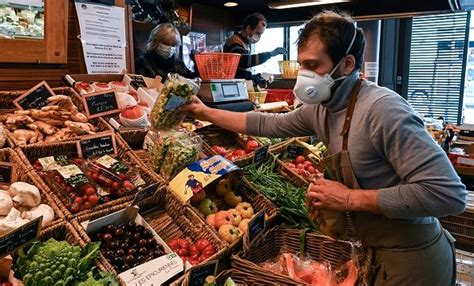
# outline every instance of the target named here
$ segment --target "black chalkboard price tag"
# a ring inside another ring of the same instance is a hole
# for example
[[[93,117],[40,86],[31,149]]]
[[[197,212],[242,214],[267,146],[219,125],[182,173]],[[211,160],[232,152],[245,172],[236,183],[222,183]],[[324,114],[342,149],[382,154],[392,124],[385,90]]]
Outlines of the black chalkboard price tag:
[[[106,133],[104,134],[94,135],[88,136],[78,142],[77,141],[78,146],[79,154],[82,158],[86,159],[94,156],[111,155],[117,155],[116,148],[116,144],[115,139],[113,133]]]
[[[138,90],[140,87],[145,88],[147,87],[147,85],[143,77],[144,76],[138,75],[126,75],[131,79],[130,82],[130,86],[136,90]]]
[[[0,162],[0,184],[10,184],[15,180],[13,179],[14,173],[14,168],[13,164],[4,162]]]
[[[43,81],[16,99],[14,101],[14,105],[20,109],[26,110],[27,109],[40,109],[48,104],[48,98],[55,95],[53,91],[45,81]]]
[[[203,285],[206,278],[206,277],[211,276],[215,276],[217,271],[218,261],[219,260],[216,260],[194,267],[190,269],[190,277],[188,286],[201,286]]]
[[[305,147],[298,145],[297,145],[291,144],[293,145],[289,145],[286,151],[284,152],[283,157],[285,159],[295,159],[297,156],[302,155],[303,155],[305,151]]]
[[[254,218],[249,221],[248,226],[248,233],[247,237],[248,241],[248,245],[251,245],[252,242],[262,234],[265,229],[266,224],[265,219],[265,214],[264,210],[261,210],[260,212],[256,214]]]
[[[42,216],[41,216],[25,224],[18,228],[13,230],[6,234],[0,237],[0,257],[4,257],[10,253],[14,252],[18,248],[34,240],[39,236],[41,228],[42,220]]]
[[[106,115],[113,114],[120,112],[117,101],[116,92],[112,90],[106,90],[108,91],[103,91],[86,95],[83,95],[83,98],[86,114],[89,119]]]
[[[132,205],[136,205],[142,201],[147,199],[151,197],[155,194],[158,189],[158,187],[159,183],[155,183],[153,184],[148,186],[144,188],[136,194],[134,200],[132,201]]]
[[[269,145],[264,146],[260,147],[255,150],[254,159],[253,161],[256,163],[258,163],[266,159],[268,153]]]

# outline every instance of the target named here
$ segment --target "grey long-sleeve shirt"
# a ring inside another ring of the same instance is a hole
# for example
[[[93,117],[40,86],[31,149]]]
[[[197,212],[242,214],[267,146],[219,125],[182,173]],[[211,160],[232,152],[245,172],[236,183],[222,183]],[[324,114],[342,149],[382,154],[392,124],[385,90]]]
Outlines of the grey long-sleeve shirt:
[[[434,223],[437,217],[463,212],[466,204],[467,192],[443,150],[436,144],[425,128],[422,120],[402,97],[390,90],[379,86],[371,82],[363,81],[356,105],[349,134],[348,148],[355,175],[362,189],[379,189],[378,199],[382,214],[389,218],[406,219],[413,223]],[[297,110],[287,114],[274,115],[250,112],[247,116],[247,132],[252,135],[275,137],[305,136],[317,134],[324,142],[324,119],[327,112],[329,117],[330,139],[330,148],[334,153],[342,150],[342,136],[340,136],[348,103],[352,88],[358,77],[358,72],[354,72],[351,76],[345,79],[327,103],[318,105],[305,105]]]

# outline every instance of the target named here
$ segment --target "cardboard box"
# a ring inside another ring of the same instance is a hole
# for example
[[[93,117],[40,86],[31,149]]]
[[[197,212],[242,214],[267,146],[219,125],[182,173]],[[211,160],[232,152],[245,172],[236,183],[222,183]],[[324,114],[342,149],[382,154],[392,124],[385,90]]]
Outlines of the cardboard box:
[[[159,244],[163,246],[166,254],[133,268],[119,274],[119,276],[126,285],[138,285],[149,286],[162,284],[184,271],[184,264],[181,258],[169,248],[165,242],[138,213],[138,207],[134,206],[129,207],[93,221],[87,221],[83,223],[83,226],[89,235],[96,232],[103,227],[110,224],[121,224],[133,221],[137,224],[141,225],[150,230]]]

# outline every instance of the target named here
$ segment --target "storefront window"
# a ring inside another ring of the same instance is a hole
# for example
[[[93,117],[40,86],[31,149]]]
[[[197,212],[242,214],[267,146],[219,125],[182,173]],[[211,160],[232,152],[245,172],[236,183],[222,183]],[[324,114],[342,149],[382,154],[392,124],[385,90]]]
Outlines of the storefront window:
[[[255,44],[254,48],[254,52],[257,53],[268,52],[273,50],[278,47],[284,47],[284,27],[278,27],[276,28],[267,28],[261,38],[259,42]],[[278,61],[283,60],[283,56],[279,55],[270,59],[266,63],[256,66],[254,70],[257,73],[262,73],[279,74],[280,72],[279,68]]]
[[[292,60],[297,60],[297,47],[296,42],[299,34],[300,28],[301,30],[304,26],[304,24],[296,26],[292,26],[288,29],[290,29],[289,48],[289,59]]]
[[[11,0],[7,1],[0,1],[0,38],[13,39],[44,39],[44,0]]]

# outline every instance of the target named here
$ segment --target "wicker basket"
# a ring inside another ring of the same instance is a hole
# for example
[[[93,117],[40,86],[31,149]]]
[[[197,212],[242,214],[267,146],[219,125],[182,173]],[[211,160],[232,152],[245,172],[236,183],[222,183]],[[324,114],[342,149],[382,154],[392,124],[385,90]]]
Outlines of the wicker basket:
[[[12,101],[27,91],[0,91],[0,109],[16,109]],[[79,94],[72,88],[64,87],[56,88],[51,89],[58,95],[61,94],[66,95],[71,97],[73,102],[78,108],[80,111],[84,111],[84,107],[83,102]],[[102,118],[95,118],[88,121],[99,129],[97,133],[101,133],[113,131],[112,127]],[[7,140],[11,147],[17,146],[13,141],[10,134],[7,129]],[[41,143],[30,144],[31,146],[52,145],[56,144],[56,142],[39,142]],[[77,136],[63,141],[61,142],[75,142],[81,138],[81,136]]]
[[[210,229],[199,217],[184,206],[178,200],[166,187],[162,186],[160,190],[151,198],[144,201],[139,204],[140,210],[146,209],[150,210],[141,215],[165,242],[177,237],[186,238],[193,242],[201,238],[205,238],[212,242],[217,252],[205,261],[219,260],[225,257],[228,253],[227,245],[214,233]],[[81,224],[83,221],[94,220],[117,211],[127,206],[128,204],[123,206],[116,206],[96,212],[80,216],[73,220],[73,225],[79,233],[80,238],[86,243],[92,241]],[[109,271],[117,275],[117,272],[105,257],[101,254],[100,260],[106,267]],[[185,275],[178,280],[186,279],[187,275]]]
[[[16,149],[22,161],[27,167],[29,169],[33,171],[32,173],[48,192],[68,219],[89,213],[109,208],[113,206],[129,202],[134,198],[134,194],[125,196],[97,206],[91,209],[82,211],[78,213],[74,214],[67,208],[60,195],[58,195],[56,191],[47,185],[43,179],[36,173],[31,163],[37,159],[42,157],[51,156],[59,154],[71,156],[77,156],[78,152],[76,143],[72,142],[61,143],[63,142],[52,145],[34,146],[33,145],[20,147]],[[139,169],[142,179],[148,184],[158,183],[162,185],[164,182],[158,178],[151,171],[144,167],[142,163],[133,155],[128,146],[124,145],[121,141],[117,140],[116,142],[118,157],[124,162],[129,165]]]
[[[278,212],[277,207],[268,199],[246,183],[243,179],[243,177],[236,172],[234,172],[227,175],[227,178],[231,180],[233,187],[237,194],[243,198],[243,201],[250,203],[254,210],[255,214],[264,209],[266,216],[266,223],[267,227],[275,223]],[[226,210],[231,208],[224,202],[223,197],[219,197],[215,192],[206,192],[206,197],[211,199],[216,205],[219,210]],[[231,252],[237,251],[240,247],[243,239],[239,239],[239,240],[229,245]],[[189,204],[187,206],[204,221],[206,221],[206,217],[195,207]],[[218,180],[205,188],[214,189],[218,181]],[[217,234],[217,231],[212,227],[209,228]]]
[[[53,210],[55,214],[55,219],[51,222],[45,225],[44,228],[57,224],[59,222],[64,220],[65,215],[60,209],[54,200],[48,193],[48,192],[44,187],[43,183],[26,167],[18,155],[13,149],[8,148],[6,149],[0,149],[0,162],[6,162],[11,163],[14,165],[16,177],[16,180],[28,183],[36,186],[40,190],[41,198],[41,202],[46,204],[50,206]]]
[[[287,252],[299,254],[301,250],[301,243],[304,238],[306,247],[305,253],[312,259],[319,262],[328,261],[333,268],[339,267],[351,259],[355,250],[359,255],[359,283],[356,285],[369,285],[371,272],[371,255],[366,252],[364,248],[358,247],[353,248],[353,244],[345,241],[337,241],[328,237],[281,227],[275,227],[267,232],[255,241],[252,245],[248,245],[246,241],[244,243],[242,257],[236,256],[232,256],[232,266],[240,271],[252,274],[259,277],[260,281],[267,281],[263,285],[298,285],[302,283],[285,276],[273,273],[266,270],[258,265],[270,259],[275,258],[281,254]],[[262,285],[259,281],[254,281],[250,276],[247,282],[250,285]]]
[[[60,222],[53,225],[48,226],[41,231],[39,238],[40,241],[44,242],[52,238],[61,241],[66,241],[70,244],[74,246],[79,246],[83,248],[87,245],[80,239],[79,235],[72,225],[67,222]],[[107,268],[98,260],[94,262],[99,271],[109,272]]]

